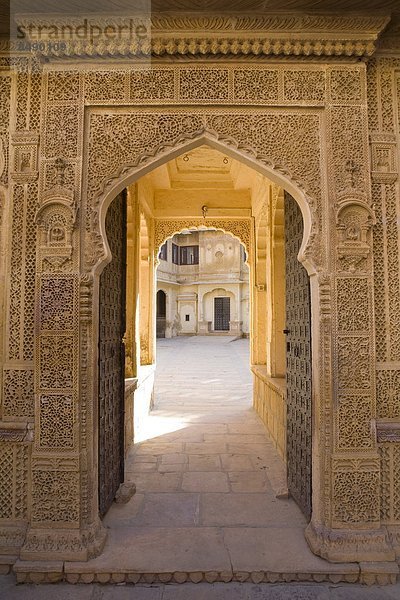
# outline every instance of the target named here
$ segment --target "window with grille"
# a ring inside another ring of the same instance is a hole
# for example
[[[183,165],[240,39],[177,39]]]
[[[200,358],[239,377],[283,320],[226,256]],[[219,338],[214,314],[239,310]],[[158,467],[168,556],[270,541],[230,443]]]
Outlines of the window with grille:
[[[199,246],[179,246],[180,254],[180,265],[186,265],[199,264]]]

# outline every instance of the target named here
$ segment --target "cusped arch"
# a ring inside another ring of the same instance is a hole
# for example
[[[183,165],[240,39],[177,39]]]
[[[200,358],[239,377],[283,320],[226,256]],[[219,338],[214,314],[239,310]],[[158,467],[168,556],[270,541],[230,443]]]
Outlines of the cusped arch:
[[[193,218],[191,219],[181,220],[155,219],[154,243],[156,264],[158,264],[158,256],[162,245],[168,240],[188,229],[199,232],[217,230],[229,235],[240,242],[244,247],[248,256],[251,250],[251,223],[250,219],[233,220],[229,219],[205,219],[207,220]]]
[[[291,194],[298,204],[303,215],[304,229],[303,240],[299,255],[303,258],[306,254],[305,250],[315,238],[315,234],[319,229],[319,212],[316,207],[320,205],[320,200],[313,197],[302,181],[286,167],[251,148],[240,143],[232,137],[222,136],[215,132],[204,129],[196,134],[180,136],[170,142],[165,142],[154,148],[146,154],[135,157],[131,164],[116,167],[115,171],[106,179],[98,190],[98,197],[91,197],[92,190],[88,189],[88,204],[87,227],[90,231],[94,252],[86,252],[86,269],[100,271],[111,258],[105,235],[105,216],[108,208],[114,197],[128,186],[151,171],[175,158],[200,146],[207,145],[245,164],[285,189]],[[312,269],[310,260],[307,269]],[[308,256],[312,256],[312,251],[308,251]]]
[[[216,287],[212,289],[205,292],[200,299],[202,307],[202,312],[203,316],[206,315],[206,305],[207,299],[212,298],[210,299],[223,295],[229,297],[233,302],[235,311],[237,310],[237,306],[234,304],[237,300],[235,293],[231,291],[220,285],[216,285]]]

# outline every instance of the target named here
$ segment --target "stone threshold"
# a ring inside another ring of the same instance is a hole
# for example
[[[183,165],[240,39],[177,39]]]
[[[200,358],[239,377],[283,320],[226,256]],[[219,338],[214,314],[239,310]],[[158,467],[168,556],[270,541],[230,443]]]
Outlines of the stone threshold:
[[[205,582],[211,584],[217,582],[227,583],[232,582],[247,582],[256,584],[269,583],[311,582],[320,583],[349,583],[371,585],[387,585],[396,583],[399,570],[397,563],[393,562],[327,563],[326,570],[274,571],[208,571],[142,572],[128,569],[108,568],[104,566],[94,569],[90,562],[80,563],[56,561],[37,561],[33,562],[17,560],[12,569],[16,576],[17,583],[47,583],[66,582],[72,584],[89,584],[93,583],[110,584],[137,584],[196,583]]]

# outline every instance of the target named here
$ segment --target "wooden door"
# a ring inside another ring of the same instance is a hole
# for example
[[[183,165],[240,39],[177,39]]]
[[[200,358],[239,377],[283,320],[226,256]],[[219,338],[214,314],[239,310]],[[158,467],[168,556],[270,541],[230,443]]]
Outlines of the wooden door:
[[[229,331],[230,317],[230,297],[216,297],[214,300],[214,331]]]
[[[101,517],[107,512],[124,477],[124,379],[125,357],[123,338],[125,332],[126,238],[126,196],[124,192],[115,198],[108,210],[106,217],[106,231],[108,243],[112,254],[112,261],[105,266],[100,278],[99,337],[99,484],[99,508]]]
[[[311,342],[311,312],[309,276],[297,257],[303,239],[303,221],[301,212],[296,202],[289,194],[285,193],[285,243],[286,277],[286,358],[287,408],[287,467],[289,491],[308,519],[311,515],[312,435]]]

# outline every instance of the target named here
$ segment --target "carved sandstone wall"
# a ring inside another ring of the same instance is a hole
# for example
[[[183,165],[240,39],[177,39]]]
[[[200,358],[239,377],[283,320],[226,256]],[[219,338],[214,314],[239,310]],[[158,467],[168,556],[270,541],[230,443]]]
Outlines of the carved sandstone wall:
[[[307,534],[314,551],[333,560],[392,560],[394,555],[381,522],[398,522],[398,493],[394,490],[397,445],[383,440],[378,454],[374,425],[376,417],[398,419],[397,376],[398,261],[396,219],[399,200],[395,186],[395,137],[399,134],[397,62],[386,58],[370,64],[368,100],[365,64],[333,61],[327,58],[333,52],[347,56],[372,54],[374,36],[359,43],[320,48],[321,62],[221,63],[153,65],[150,70],[134,65],[47,64],[42,72],[31,57],[2,58],[1,109],[10,123],[10,147],[7,140],[7,127],[0,130],[2,143],[1,176],[5,202],[2,234],[6,234],[6,256],[0,265],[8,286],[5,302],[1,429],[0,497],[1,551],[21,555],[27,559],[54,557],[76,560],[100,551],[105,536],[98,520],[96,462],[96,327],[98,275],[107,258],[102,227],[107,206],[121,189],[168,157],[206,142],[262,171],[293,194],[302,207],[308,241],[302,257],[312,276],[313,299],[316,427],[314,433],[314,515]],[[207,223],[233,233],[249,248],[253,242],[251,223],[237,220],[229,228],[222,222]],[[188,224],[155,223],[153,246]],[[372,142],[373,197],[377,210],[377,234],[372,248],[372,230],[375,220],[371,199],[368,134]],[[288,46],[287,53],[307,55],[307,38]],[[377,327],[377,358],[375,354],[375,322]],[[248,54],[258,56],[254,43]],[[231,43],[226,52],[236,56]],[[275,53],[286,54],[281,44]],[[270,46],[259,54],[272,54]],[[314,43],[311,55],[319,54]]]
[[[374,227],[374,273],[375,295],[377,428],[381,460],[381,517],[384,522],[395,527],[391,527],[391,533],[398,549],[400,545],[400,537],[397,529],[400,524],[400,432],[398,425],[400,418],[400,234],[399,226],[400,206],[398,143],[400,132],[400,58],[383,55],[370,61],[368,65],[368,114],[371,149],[372,194],[376,215],[376,223]]]

